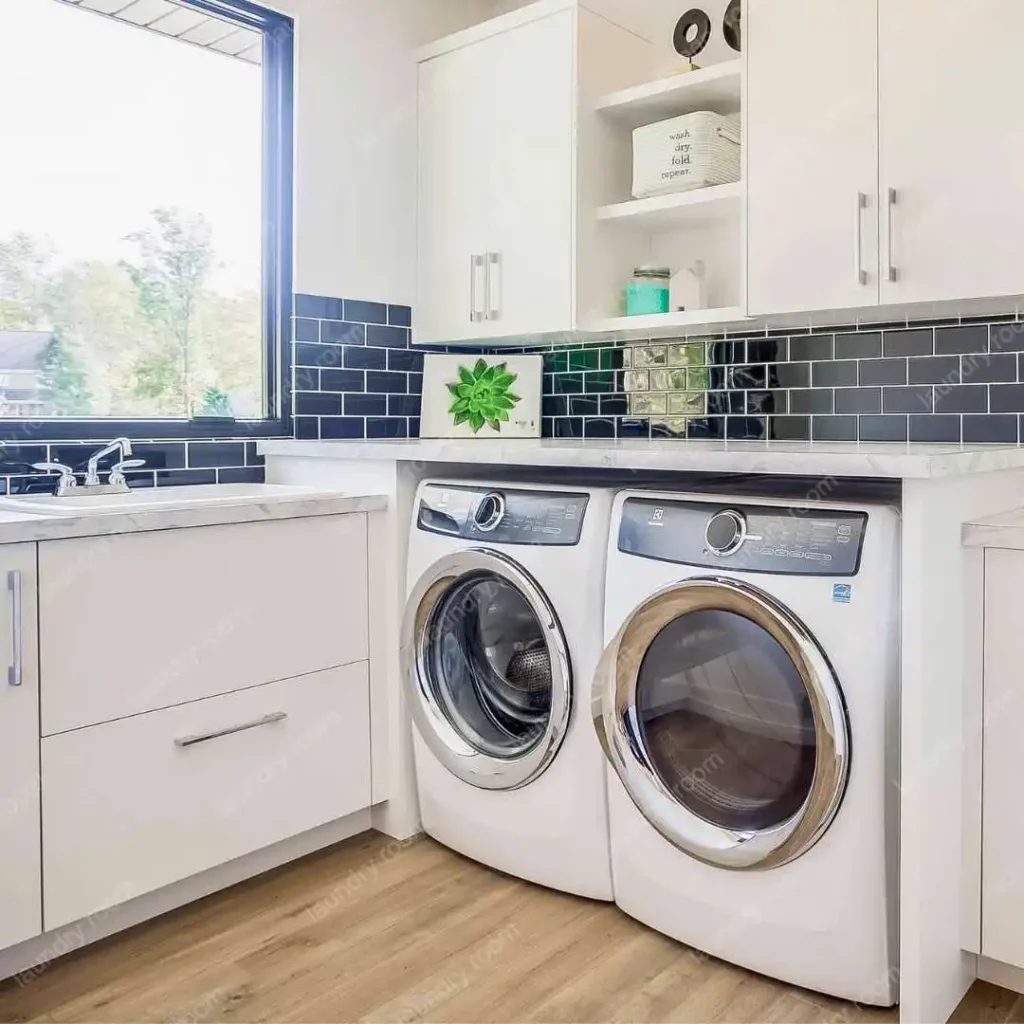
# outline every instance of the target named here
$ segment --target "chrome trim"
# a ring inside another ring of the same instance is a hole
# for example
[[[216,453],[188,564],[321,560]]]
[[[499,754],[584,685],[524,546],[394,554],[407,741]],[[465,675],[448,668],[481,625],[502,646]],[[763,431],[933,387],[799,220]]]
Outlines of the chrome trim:
[[[470,300],[471,312],[470,319],[472,323],[482,322],[485,318],[485,312],[478,307],[477,294],[477,287],[478,271],[485,270],[485,262],[483,254],[472,254],[470,258]]]
[[[12,661],[8,669],[8,685],[14,687],[20,687],[23,683],[23,634],[22,611],[22,574],[20,570],[9,570],[7,574],[7,588],[10,595],[11,607],[11,631]]]
[[[729,509],[717,513],[710,518],[705,528],[705,542],[710,552],[719,557],[726,557],[735,553],[741,549],[748,538],[746,520],[742,513]],[[724,547],[719,547],[713,544],[710,539],[710,532],[715,522],[723,517],[729,519],[735,527],[736,534],[732,542]]]
[[[287,718],[287,713],[279,711],[267,714],[256,720],[206,733],[181,737],[174,740],[175,745],[181,748],[186,748],[216,739],[224,737],[282,721]]]
[[[570,718],[572,698],[572,668],[568,649],[557,615],[535,579],[519,564],[496,550],[466,549],[440,559],[425,573],[413,589],[406,606],[402,629],[401,657],[404,686],[414,725],[433,755],[457,778],[480,789],[513,790],[527,785],[543,773],[554,758],[566,734]],[[543,736],[528,752],[516,758],[497,758],[477,750],[454,728],[432,691],[427,670],[427,658],[431,637],[429,632],[437,605],[456,583],[474,573],[493,574],[516,588],[525,599],[544,630],[551,665],[552,681],[551,710]]]
[[[887,242],[888,252],[887,257],[888,265],[887,278],[890,283],[897,283],[900,279],[900,274],[895,262],[894,252],[895,210],[899,202],[899,196],[896,190],[890,187],[887,191]]]
[[[477,529],[483,533],[493,532],[503,521],[506,511],[506,500],[500,492],[493,491],[485,494],[473,511],[473,518]],[[480,522],[477,517],[481,506],[486,499],[494,502],[495,509],[493,514],[484,522]]]
[[[863,264],[863,212],[868,208],[868,195],[862,192],[857,192],[857,203],[855,229],[855,245],[854,250],[855,272],[857,283],[862,286],[867,286],[869,279]]]
[[[599,665],[591,704],[594,724],[605,753],[635,805],[656,830],[677,848],[706,864],[734,870],[763,870],[781,866],[803,855],[823,836],[839,809],[848,780],[850,760],[849,724],[841,691],[827,658],[805,626],[791,612],[764,591],[731,578],[694,578],[662,589],[634,610],[606,649]],[[785,823],[766,831],[735,831],[716,825],[688,810],[661,780],[645,748],[636,719],[636,691],[641,665],[651,643],[664,627],[682,615],[699,610],[720,610],[738,613],[764,628],[785,650],[800,673],[811,703],[817,743],[812,789],[800,810]]]

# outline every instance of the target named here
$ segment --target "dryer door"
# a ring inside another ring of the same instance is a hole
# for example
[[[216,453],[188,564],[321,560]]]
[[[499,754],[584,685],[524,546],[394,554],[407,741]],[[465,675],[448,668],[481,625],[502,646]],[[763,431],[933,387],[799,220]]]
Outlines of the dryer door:
[[[403,630],[403,669],[411,712],[418,731],[434,755],[450,772],[469,784],[486,789],[515,789],[529,784],[549,766],[564,738],[570,718],[572,689],[571,666],[567,645],[554,610],[536,581],[519,564],[497,552],[472,549],[439,560],[421,579],[408,603]]]
[[[606,753],[634,803],[657,830],[676,847],[709,864],[732,869],[768,869],[790,862],[810,849],[826,831],[841,803],[849,772],[849,726],[841,691],[828,660],[806,628],[793,614],[761,590],[730,579],[700,578],[681,582],[653,596],[634,611],[603,655],[594,696],[594,721]]]

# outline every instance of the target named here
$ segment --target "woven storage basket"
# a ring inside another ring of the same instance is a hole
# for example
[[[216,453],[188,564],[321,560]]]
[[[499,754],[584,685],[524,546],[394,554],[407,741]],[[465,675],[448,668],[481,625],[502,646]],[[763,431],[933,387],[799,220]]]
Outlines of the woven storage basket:
[[[638,199],[738,181],[741,173],[740,148],[740,114],[724,115],[701,111],[681,116],[636,129],[633,134],[633,196]]]

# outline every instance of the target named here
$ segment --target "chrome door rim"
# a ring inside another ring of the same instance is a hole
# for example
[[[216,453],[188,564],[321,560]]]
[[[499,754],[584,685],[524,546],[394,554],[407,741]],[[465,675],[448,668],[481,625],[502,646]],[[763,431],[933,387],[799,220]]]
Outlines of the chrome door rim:
[[[565,736],[570,719],[572,696],[572,673],[569,652],[557,615],[537,582],[521,565],[499,552],[469,548],[440,559],[420,578],[407,603],[402,630],[401,659],[407,699],[414,725],[434,756],[456,777],[478,788],[509,791],[525,786],[541,775],[552,762]],[[543,629],[551,666],[551,708],[546,729],[538,742],[522,755],[512,758],[498,758],[478,750],[453,726],[438,701],[430,684],[426,659],[431,621],[440,601],[458,581],[473,573],[490,573],[515,587],[530,607]]]
[[[709,577],[687,580],[662,589],[634,610],[604,653],[598,669],[592,707],[595,727],[606,755],[636,807],[666,840],[700,861],[732,870],[762,870],[782,866],[807,852],[826,832],[841,804],[849,776],[850,738],[845,703],[830,663],[806,627],[789,610],[760,589],[731,579]],[[663,628],[682,615],[699,610],[721,610],[741,614],[766,630],[784,649],[799,672],[811,703],[816,737],[815,767],[810,792],[796,815],[772,829],[760,831],[734,831],[701,818],[676,799],[655,770],[637,726],[636,693],[641,664],[650,645]]]

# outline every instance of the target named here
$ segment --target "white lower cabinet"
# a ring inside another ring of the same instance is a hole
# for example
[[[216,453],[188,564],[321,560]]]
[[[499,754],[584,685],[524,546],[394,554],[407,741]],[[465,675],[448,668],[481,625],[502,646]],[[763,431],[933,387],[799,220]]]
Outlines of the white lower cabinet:
[[[362,662],[46,738],[42,742],[45,926],[48,931],[347,815],[370,805],[369,693],[367,664]]]
[[[11,946],[42,932],[40,856],[39,713],[39,687],[36,612],[36,544],[19,544],[0,547],[0,662],[0,948]]]
[[[1024,798],[1020,789],[1024,773],[1024,631],[1021,627],[1021,589],[1024,584],[1024,551],[993,549],[985,550],[984,695],[982,758],[981,915],[981,952],[984,956],[1024,969]]]
[[[40,544],[39,555],[43,735],[58,733],[367,658],[366,515],[350,514],[53,541]]]

